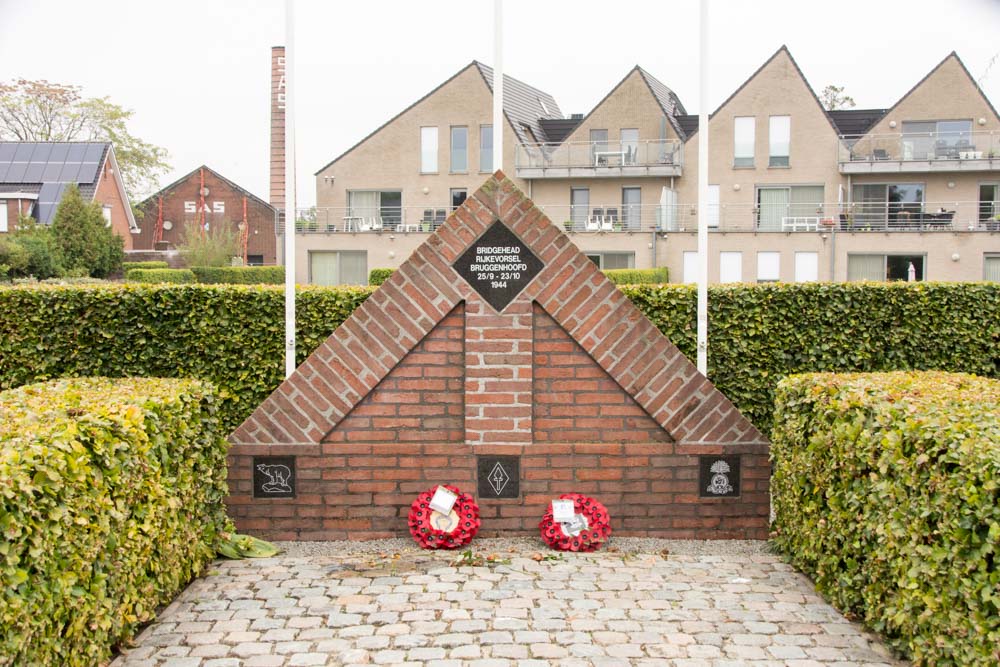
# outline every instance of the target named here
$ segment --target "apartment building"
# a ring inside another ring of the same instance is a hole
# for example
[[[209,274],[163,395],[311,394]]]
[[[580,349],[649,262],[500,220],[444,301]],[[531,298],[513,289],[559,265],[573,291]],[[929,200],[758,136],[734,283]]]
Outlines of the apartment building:
[[[826,111],[786,47],[781,47],[710,115],[709,279],[714,283],[831,280],[1000,280],[1000,117],[954,52],[945,58],[894,105],[879,109]],[[602,268],[668,266],[673,281],[693,282],[696,268],[698,117],[688,114],[677,94],[637,65],[587,114],[564,116],[552,95],[505,75],[504,171]],[[298,281],[334,284],[364,282],[369,268],[398,266],[490,172],[492,145],[492,69],[475,61],[316,172],[317,202],[316,223],[296,233]]]

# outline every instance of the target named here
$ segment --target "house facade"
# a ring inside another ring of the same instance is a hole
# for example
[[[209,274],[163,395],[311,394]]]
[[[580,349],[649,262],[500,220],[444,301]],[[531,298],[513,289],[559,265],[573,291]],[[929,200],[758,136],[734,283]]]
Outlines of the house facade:
[[[141,230],[136,236],[135,250],[168,250],[183,244],[186,234],[220,225],[228,227],[239,241],[239,253],[246,265],[273,265],[277,263],[275,230],[277,219],[277,209],[207,166],[202,165],[144,200],[137,207],[143,212]]]
[[[1000,270],[1000,117],[953,52],[892,106],[884,109],[826,111],[788,50],[783,46],[710,116],[709,278],[712,283],[831,280],[999,280]],[[637,65],[589,113],[565,117],[551,95],[505,76],[504,170],[601,268],[668,267],[673,281],[694,281],[696,268],[698,117],[688,114],[675,92]],[[398,266],[489,171],[492,146],[492,70],[475,61],[317,172],[317,224],[297,234],[297,279],[302,282],[363,283],[370,268]]]
[[[108,142],[0,142],[0,234],[13,231],[20,215],[30,216],[41,224],[51,224],[63,193],[70,184],[77,185],[84,200],[99,203],[109,227],[124,240],[124,249],[132,250],[135,236],[139,232],[120,173],[112,144]]]

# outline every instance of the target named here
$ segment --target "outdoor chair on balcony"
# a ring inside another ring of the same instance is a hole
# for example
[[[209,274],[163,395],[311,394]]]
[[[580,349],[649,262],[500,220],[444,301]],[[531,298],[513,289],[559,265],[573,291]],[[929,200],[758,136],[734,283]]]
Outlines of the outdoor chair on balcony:
[[[605,216],[601,224],[601,231],[613,231],[617,225],[619,220],[617,208],[607,208]]]
[[[601,229],[601,225],[604,219],[604,208],[594,208],[592,214],[587,219],[585,225],[585,231],[598,231]]]
[[[435,212],[433,227],[432,231],[443,225],[446,219],[447,215],[446,209],[437,209]]]
[[[362,232],[375,231],[381,232],[383,228],[382,218],[375,216],[362,219],[358,230]]]
[[[637,159],[637,149],[631,146],[627,146],[624,156],[623,163],[626,166],[635,166]]]
[[[876,161],[882,161],[889,160],[890,158],[887,150],[883,149],[873,149],[873,159]]]

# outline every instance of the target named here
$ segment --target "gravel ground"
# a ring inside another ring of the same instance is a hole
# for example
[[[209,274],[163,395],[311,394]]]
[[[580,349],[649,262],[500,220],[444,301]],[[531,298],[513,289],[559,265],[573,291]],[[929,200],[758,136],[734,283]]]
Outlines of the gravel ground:
[[[694,556],[717,555],[752,556],[772,553],[769,543],[765,541],[733,540],[677,540],[635,537],[618,537],[612,536],[602,550],[642,554],[661,554],[666,549],[670,554]],[[410,537],[365,541],[291,542],[275,542],[285,556],[294,557],[365,555],[392,553],[415,553],[423,551]],[[511,552],[520,553],[535,550],[545,553],[551,551],[540,538],[532,537],[476,538],[470,546],[474,552],[486,554]]]

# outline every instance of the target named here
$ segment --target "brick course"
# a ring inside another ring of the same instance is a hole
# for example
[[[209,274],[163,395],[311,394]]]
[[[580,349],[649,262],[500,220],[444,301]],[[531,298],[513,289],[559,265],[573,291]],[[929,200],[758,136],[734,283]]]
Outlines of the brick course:
[[[534,531],[550,499],[570,490],[595,495],[610,509],[615,532],[688,538],[765,538],[769,508],[767,441],[523,194],[499,172],[447,220],[413,256],[283,383],[231,437],[229,508],[239,527],[273,539],[344,539],[406,534],[407,509],[418,492],[445,481],[476,491],[476,454],[520,454],[520,498],[480,500],[484,534]],[[499,216],[547,266],[501,313],[496,313],[450,265]],[[292,499],[252,499],[252,456],[297,454],[297,496]],[[741,498],[700,498],[698,455],[741,455]]]

